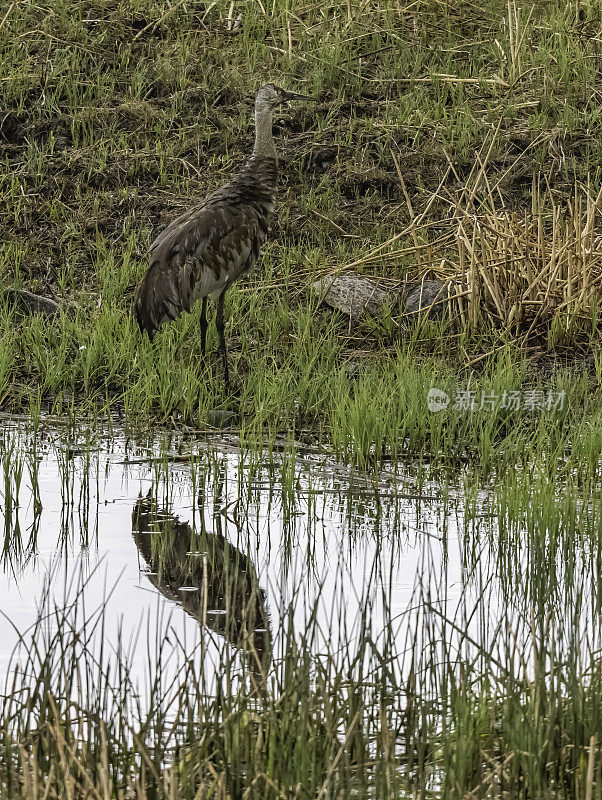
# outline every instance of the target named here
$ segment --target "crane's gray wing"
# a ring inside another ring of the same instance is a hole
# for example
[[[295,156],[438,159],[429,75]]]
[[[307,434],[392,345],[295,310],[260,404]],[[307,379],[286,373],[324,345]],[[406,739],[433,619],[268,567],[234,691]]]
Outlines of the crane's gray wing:
[[[255,211],[248,206],[208,201],[176,218],[156,239],[150,247],[150,266],[136,294],[135,311],[139,326],[151,336],[166,319],[175,319],[184,311],[188,311],[195,300],[221,290],[240,275],[252,254],[256,257],[259,245],[258,233],[264,229]]]

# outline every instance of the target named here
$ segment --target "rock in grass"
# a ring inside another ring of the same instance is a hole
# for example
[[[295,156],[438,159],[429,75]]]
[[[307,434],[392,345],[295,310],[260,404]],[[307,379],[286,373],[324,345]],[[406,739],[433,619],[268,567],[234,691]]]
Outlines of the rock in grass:
[[[429,315],[437,316],[441,316],[445,308],[445,304],[449,297],[449,283],[438,280],[426,280],[421,282],[414,282],[407,285],[403,307],[404,314],[414,314],[418,315],[418,312],[429,310]]]
[[[354,320],[358,320],[365,312],[377,316],[382,310],[386,303],[394,303],[398,301],[400,294],[385,289],[378,285],[374,280],[360,276],[348,274],[344,274],[334,277],[326,277],[312,284],[311,288],[312,292],[328,305],[348,315]]]
[[[61,311],[61,306],[50,298],[34,294],[25,290],[7,289],[2,292],[3,297],[14,306],[19,313],[26,315],[26,314],[39,313],[45,316],[53,316]]]
[[[312,284],[311,291],[328,305],[348,315],[356,321],[365,313],[377,316],[383,311],[385,305],[401,305],[404,314],[416,314],[420,311],[430,309],[429,315],[440,316],[443,311],[449,295],[449,284],[438,280],[427,280],[419,282],[409,282],[402,287],[402,291],[386,289],[381,286],[373,279],[351,274],[346,274],[333,277],[326,277]]]

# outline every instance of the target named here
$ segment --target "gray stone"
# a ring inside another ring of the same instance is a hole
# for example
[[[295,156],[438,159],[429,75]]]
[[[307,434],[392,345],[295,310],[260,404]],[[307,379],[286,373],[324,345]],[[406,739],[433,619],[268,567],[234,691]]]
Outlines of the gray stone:
[[[324,278],[311,285],[312,292],[328,305],[348,315],[356,321],[366,312],[373,315],[381,314],[384,304],[398,302],[399,296],[398,292],[385,289],[379,285],[372,279],[350,274],[345,274],[337,276]]]
[[[404,314],[418,316],[420,312],[428,312],[428,316],[439,317],[444,313],[450,293],[450,283],[437,280],[411,281],[402,286],[402,291],[387,289],[377,283],[374,279],[351,274],[344,274],[339,276],[325,277],[311,285],[311,290],[323,302],[356,320],[366,313],[377,317],[382,313],[386,303],[392,306],[401,305]]]
[[[446,303],[450,295],[449,288],[449,283],[438,280],[426,280],[421,282],[415,282],[407,284],[403,308],[405,314],[413,314],[417,315],[422,311],[426,311],[430,308],[429,315],[434,316],[441,316],[445,309]]]

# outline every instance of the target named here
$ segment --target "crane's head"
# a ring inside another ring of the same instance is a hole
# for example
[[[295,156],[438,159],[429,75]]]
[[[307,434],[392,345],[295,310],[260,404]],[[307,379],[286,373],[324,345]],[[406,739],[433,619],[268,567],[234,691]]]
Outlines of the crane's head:
[[[256,97],[255,106],[256,110],[260,112],[274,109],[286,102],[296,99],[302,99],[314,101],[314,98],[291,92],[289,92],[278,86],[270,83],[265,85],[259,89]]]

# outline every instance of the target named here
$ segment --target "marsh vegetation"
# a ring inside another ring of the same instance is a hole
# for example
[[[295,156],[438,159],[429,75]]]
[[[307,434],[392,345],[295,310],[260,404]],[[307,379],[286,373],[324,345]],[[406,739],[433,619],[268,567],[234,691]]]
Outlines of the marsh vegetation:
[[[184,459],[178,437],[135,442],[84,431],[70,439],[42,427],[34,438],[12,428],[4,431],[20,468],[4,476],[12,513],[5,517],[2,642],[1,789],[7,797],[337,797],[348,792],[359,797],[597,797],[601,785],[599,748],[601,693],[599,606],[600,513],[573,491],[560,499],[541,476],[525,476],[533,500],[522,508],[515,483],[485,487],[465,468],[441,483],[415,463],[375,479],[301,450],[284,454],[242,453],[226,440],[211,447],[188,440]]]
[[[139,426],[151,423],[214,427],[214,409],[231,409],[215,372],[201,363],[198,314],[186,315],[151,344],[139,335],[131,315],[132,293],[146,269],[146,247],[161,227],[221,183],[244,162],[252,142],[252,96],[256,85],[272,79],[320,98],[318,106],[284,109],[274,124],[283,174],[272,235],[258,270],[229,294],[228,338],[235,353],[235,376],[240,392],[234,425],[263,441],[283,432],[307,430],[342,454],[365,458],[366,442],[391,456],[450,450],[453,434],[438,442],[441,421],[424,414],[424,389],[431,385],[508,383],[513,390],[533,386],[567,364],[580,374],[585,363],[595,384],[571,394],[565,438],[590,436],[581,423],[589,415],[597,428],[597,302],[600,280],[598,190],[600,161],[597,39],[599,4],[521,6],[513,2],[466,6],[459,3],[309,5],[245,2],[235,6],[184,2],[170,10],[152,1],[126,6],[110,1],[91,4],[10,5],[0,28],[0,193],[0,263],[2,286],[50,295],[67,309],[55,319],[21,318],[7,295],[0,319],[0,395],[5,410],[29,412],[32,404],[60,416],[119,418]],[[308,289],[315,280],[342,270],[368,275],[395,287],[408,278],[447,277],[458,289],[450,320],[414,323],[396,310],[355,323],[320,306]],[[505,438],[506,425],[490,421],[494,454],[528,451],[534,429],[522,415],[518,426],[530,429],[517,446]],[[455,442],[460,452],[480,450],[481,423],[472,419],[473,441]],[[359,430],[356,409],[360,408],[367,430]]]
[[[598,319],[601,275],[600,2],[506,2],[326,3],[111,0],[17,3],[0,6],[0,360],[2,557],[0,643],[0,795],[10,798],[178,798],[231,800],[329,798],[602,798],[601,475],[602,426]],[[224,394],[217,355],[201,361],[198,314],[184,315],[149,343],[131,317],[132,295],[147,266],[147,246],[162,227],[238,170],[251,148],[252,93],[268,80],[319,98],[316,107],[283,109],[274,123],[282,174],[272,232],[257,270],[228,293],[228,335],[236,393]],[[311,285],[342,273],[369,277],[391,293],[381,313],[352,318],[322,305]],[[395,298],[407,281],[449,280],[451,297],[442,318],[405,316]],[[54,299],[63,310],[50,318],[24,312],[14,301],[20,289]]]

